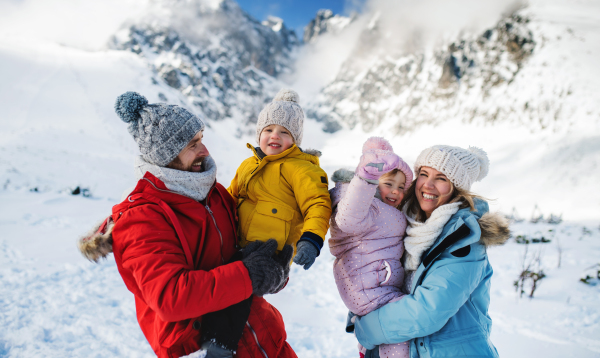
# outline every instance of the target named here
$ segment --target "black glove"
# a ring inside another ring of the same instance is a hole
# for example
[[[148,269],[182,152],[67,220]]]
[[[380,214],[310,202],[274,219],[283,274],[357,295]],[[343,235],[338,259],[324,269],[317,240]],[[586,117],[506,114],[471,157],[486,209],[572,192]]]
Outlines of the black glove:
[[[275,261],[277,261],[283,267],[284,273],[283,279],[280,284],[276,287],[274,291],[267,293],[276,293],[280,291],[286,285],[289,275],[291,263],[291,259],[293,255],[293,247],[290,245],[285,245],[281,252],[274,257]]]
[[[217,343],[221,347],[233,352],[237,350],[239,342],[243,334],[245,324],[250,314],[250,310],[253,296],[250,296],[249,298],[221,310],[209,313],[203,316],[201,325],[203,342],[212,341]],[[218,346],[212,349],[218,351]]]
[[[242,261],[249,273],[250,278],[252,282],[253,293],[258,296],[263,296],[265,293],[272,292],[279,286],[284,279],[284,269],[282,265],[273,258],[277,247],[277,242],[272,238],[265,242],[254,242],[246,247],[244,254]]]

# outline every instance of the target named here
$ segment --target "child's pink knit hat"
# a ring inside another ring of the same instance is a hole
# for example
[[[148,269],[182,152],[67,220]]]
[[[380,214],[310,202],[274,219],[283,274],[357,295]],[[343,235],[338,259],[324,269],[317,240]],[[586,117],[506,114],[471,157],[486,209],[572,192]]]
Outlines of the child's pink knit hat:
[[[382,155],[393,153],[393,148],[387,140],[382,137],[378,137],[374,136],[367,139],[363,146],[362,150],[363,154],[368,151],[372,151]],[[397,169],[401,171],[405,175],[406,181],[405,179],[404,191],[406,192],[413,180],[413,173],[409,165],[404,161],[400,157],[399,163]]]

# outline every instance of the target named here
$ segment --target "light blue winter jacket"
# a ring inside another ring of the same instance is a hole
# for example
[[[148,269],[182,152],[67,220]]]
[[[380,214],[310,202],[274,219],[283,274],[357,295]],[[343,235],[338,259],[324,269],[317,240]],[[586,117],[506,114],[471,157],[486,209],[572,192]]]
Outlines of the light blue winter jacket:
[[[488,202],[476,199],[476,211],[472,212],[467,208],[460,210],[450,218],[436,242],[424,256],[421,264],[415,274],[410,294],[399,301],[388,304],[362,317],[356,317],[354,330],[359,341],[366,348],[371,350],[367,356],[378,357],[376,346],[385,343],[398,343],[412,340],[410,344],[410,358],[465,357],[498,357],[498,353],[489,338],[492,324],[488,311],[490,300],[490,281],[493,271],[487,257],[486,246],[502,244],[509,238],[508,222],[501,215],[488,213]],[[352,331],[351,324],[346,330]]]

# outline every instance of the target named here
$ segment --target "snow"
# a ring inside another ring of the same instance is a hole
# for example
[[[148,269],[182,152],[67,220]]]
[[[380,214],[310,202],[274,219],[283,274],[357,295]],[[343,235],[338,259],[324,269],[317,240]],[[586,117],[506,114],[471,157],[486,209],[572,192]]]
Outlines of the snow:
[[[35,37],[25,42],[1,32],[0,41],[0,213],[0,357],[150,357],[154,355],[137,324],[133,296],[123,284],[112,257],[98,264],[88,263],[77,250],[75,240],[108,214],[124,190],[134,185],[133,158],[138,151],[124,124],[113,112],[114,98],[128,90],[136,90],[155,103],[162,92],[170,103],[187,105],[184,95],[166,86],[151,84],[152,71],[134,53],[90,49]],[[579,0],[572,7],[558,0],[531,4],[545,37],[552,37],[529,68],[523,68],[520,91],[528,91],[527,83],[548,84],[539,78],[554,72],[556,84],[567,79],[575,92],[573,106],[579,108],[568,123],[546,131],[535,131],[519,122],[487,124],[449,120],[437,126],[424,126],[412,133],[391,137],[388,123],[368,134],[357,128],[329,134],[320,131],[321,124],[307,118],[303,147],[322,149],[321,165],[330,175],[340,167],[355,167],[363,141],[370,135],[382,135],[389,139],[397,152],[409,163],[413,163],[422,148],[435,144],[472,145],[484,148],[491,158],[490,176],[473,186],[474,191],[492,199],[491,208],[508,214],[514,209],[527,220],[536,203],[544,215],[561,214],[569,220],[559,224],[520,222],[511,224],[514,235],[543,236],[552,242],[528,245],[528,258],[539,255],[545,276],[532,298],[519,298],[513,285],[522,268],[525,246],[511,239],[506,245],[488,249],[493,270],[490,313],[493,320],[492,340],[503,357],[599,357],[600,349],[600,284],[587,285],[580,281],[600,259],[600,198],[596,189],[600,159],[598,106],[592,93],[600,93],[600,69],[588,59],[598,55],[598,2]],[[339,297],[332,277],[332,257],[325,248],[310,271],[293,265],[289,286],[279,294],[265,297],[283,314],[290,343],[300,357],[356,357],[356,339],[343,331],[347,312]],[[244,143],[254,143],[254,135],[236,136],[237,121],[232,119],[208,123],[204,139],[218,166],[218,180],[227,186],[240,162],[251,154]],[[91,197],[70,194],[76,186],[90,189]],[[582,16],[582,9],[589,9],[590,16]]]

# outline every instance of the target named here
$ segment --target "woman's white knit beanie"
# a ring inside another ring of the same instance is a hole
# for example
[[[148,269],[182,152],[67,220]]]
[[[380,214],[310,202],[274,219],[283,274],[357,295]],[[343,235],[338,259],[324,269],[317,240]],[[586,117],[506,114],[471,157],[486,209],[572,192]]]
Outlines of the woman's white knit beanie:
[[[297,146],[301,145],[303,134],[303,129],[304,113],[299,104],[299,95],[293,90],[284,88],[279,91],[271,103],[267,104],[259,114],[256,129],[256,139],[259,144],[260,140],[260,135],[264,128],[270,125],[274,124],[282,126],[289,130],[293,138],[294,142]]]
[[[441,172],[457,187],[464,190],[470,190],[471,186],[474,182],[482,180],[488,173],[489,169],[489,160],[486,152],[479,148],[475,147],[464,148],[442,145],[437,145],[426,149],[421,152],[416,161],[414,167],[417,176],[421,167],[425,166],[433,168]]]

